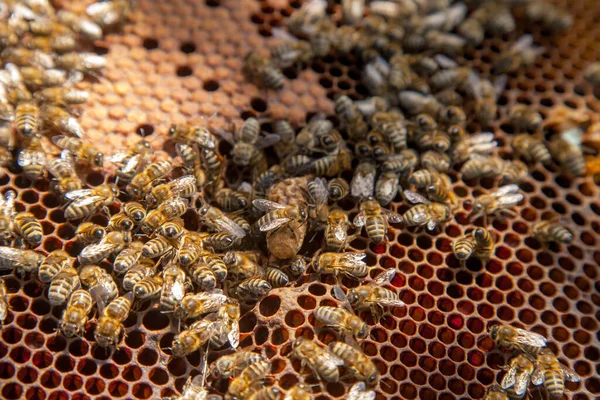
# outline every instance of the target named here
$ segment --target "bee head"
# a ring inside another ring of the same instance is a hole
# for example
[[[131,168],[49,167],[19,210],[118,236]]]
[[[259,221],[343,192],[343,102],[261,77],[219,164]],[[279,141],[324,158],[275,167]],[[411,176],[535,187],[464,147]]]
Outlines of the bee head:
[[[375,373],[368,377],[366,381],[369,385],[374,385],[376,382],[378,378],[378,374],[376,371]]]
[[[347,294],[347,298],[350,304],[355,304],[358,302],[359,298],[357,291],[353,289],[350,289]]]
[[[170,136],[174,136],[176,134],[177,130],[177,129],[176,125],[171,125],[169,129],[169,134]]]
[[[94,156],[93,163],[98,167],[103,167],[104,161],[104,155],[100,152],[99,152]]]

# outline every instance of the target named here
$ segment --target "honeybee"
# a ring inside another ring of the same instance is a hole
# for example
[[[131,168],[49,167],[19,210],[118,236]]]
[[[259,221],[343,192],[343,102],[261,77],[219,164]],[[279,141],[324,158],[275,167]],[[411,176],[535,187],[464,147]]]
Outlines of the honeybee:
[[[366,386],[364,382],[357,382],[351,386],[346,397],[349,400],[374,400],[376,395],[375,391],[370,390],[366,390]]]
[[[176,142],[192,145],[193,143],[203,149],[208,149],[215,150],[218,146],[218,139],[206,128],[196,127],[185,124],[179,125],[170,125],[169,134]],[[180,146],[180,154],[186,153],[188,157],[181,157],[191,162],[190,155],[188,153],[189,149]]]
[[[135,225],[133,220],[124,212],[119,213],[115,214],[109,219],[107,226],[107,232],[116,231],[132,231]]]
[[[93,306],[93,298],[86,290],[80,289],[73,292],[70,297],[66,307],[59,322],[59,328],[66,337],[79,336],[82,334],[88,321],[88,316]]]
[[[336,113],[344,122],[347,132],[351,139],[357,141],[365,138],[368,132],[368,126],[362,114],[359,109],[349,97],[345,95],[341,95],[335,101],[335,109]]]
[[[46,163],[46,167],[50,174],[52,174],[57,180],[56,188],[61,194],[65,194],[69,192],[80,190],[82,188],[82,184],[76,173],[72,155],[69,150],[63,150],[58,158],[53,158]]]
[[[228,390],[228,397],[243,399],[250,398],[253,392],[256,392],[262,383],[267,374],[270,370],[270,363],[265,360],[259,360],[243,369],[239,376],[235,378],[230,382]]]
[[[500,385],[495,384],[490,386],[487,390],[484,400],[509,400],[508,396],[504,390]]]
[[[94,223],[88,222],[84,222],[79,224],[77,228],[75,233],[78,240],[85,244],[96,243],[103,239],[106,234],[105,228],[101,226]]]
[[[315,318],[327,326],[339,331],[344,335],[353,336],[362,339],[366,338],[369,332],[367,324],[363,322],[361,318],[344,309],[340,308],[325,306],[320,306],[315,309],[314,314]]]
[[[266,212],[267,213],[256,222],[261,232],[266,232],[274,230],[292,221],[305,222],[308,216],[306,210],[303,208],[295,206],[288,206],[264,199],[255,199],[252,204],[261,211]]]
[[[18,272],[29,272],[39,269],[45,258],[43,254],[30,250],[24,250],[12,248],[13,247],[0,246],[0,270],[11,270],[16,268]]]
[[[45,104],[41,110],[41,116],[44,122],[44,129],[48,128],[53,131],[67,133],[70,137],[80,138],[80,139],[84,137],[84,132],[76,118],[71,115],[68,111],[66,111],[61,107],[49,104]]]
[[[450,150],[450,154],[454,162],[463,162],[473,158],[484,157],[489,157],[492,152],[497,146],[497,142],[493,140],[495,135],[492,133],[482,133],[466,137],[458,137]]]
[[[13,222],[16,212],[14,205],[16,197],[16,193],[12,190],[8,190],[3,197],[0,193],[0,238],[7,241],[13,237]]]
[[[9,305],[8,300],[8,292],[5,280],[1,278],[0,279],[0,326],[2,325],[8,314]]]
[[[155,186],[146,198],[147,202],[150,207],[154,207],[169,199],[176,197],[187,198],[196,193],[196,178],[191,175],[187,175],[177,178],[167,183]]]
[[[152,149],[150,143],[145,140],[141,140],[125,151],[121,151],[114,154],[109,157],[107,160],[118,165],[116,173],[118,179],[127,183],[131,181],[136,174],[138,173],[140,168],[144,167],[150,158]]]
[[[547,243],[553,241],[567,244],[572,242],[573,238],[573,234],[568,228],[564,227],[554,220],[548,221],[541,221],[532,226],[532,232],[537,240],[543,243]]]
[[[306,41],[299,40],[287,32],[277,28],[273,28],[272,32],[276,38],[282,39],[282,43],[270,48],[270,53],[273,64],[279,68],[285,68],[293,66],[299,66],[309,64],[314,57],[314,53],[310,43]]]
[[[526,393],[530,380],[532,374],[534,370],[534,364],[528,357],[522,354],[519,354],[511,359],[506,373],[503,378],[501,384],[502,388],[507,391],[509,398],[516,398],[518,399],[523,398]]]
[[[38,272],[38,276],[41,282],[46,283],[50,283],[56,276],[62,270],[67,267],[72,267],[75,259],[66,252],[62,250],[55,250],[48,255],[48,256],[44,258],[41,264]]]
[[[132,201],[133,202],[128,202],[123,206],[123,210],[127,216],[133,220],[137,224],[139,224],[143,221],[147,214],[146,209],[141,203]]]
[[[328,197],[333,201],[338,201],[344,198],[348,195],[350,191],[350,187],[348,183],[345,179],[341,178],[334,178],[329,182],[328,187]]]
[[[126,231],[114,231],[109,233],[98,243],[89,245],[83,249],[78,257],[79,261],[82,265],[92,264],[96,264],[105,258],[109,257],[114,254],[121,252],[125,247],[125,246],[131,242],[131,233]]]
[[[218,311],[221,306],[225,304],[228,299],[219,288],[211,291],[187,294],[174,306],[174,317],[180,319],[193,319],[205,314]]]
[[[264,272],[264,276],[266,280],[270,283],[272,287],[276,288],[283,287],[287,286],[290,282],[289,276],[278,268],[270,267],[266,267]]]
[[[485,34],[482,24],[478,19],[473,17],[469,17],[462,22],[457,28],[457,33],[464,37],[471,46],[479,46],[483,41]]]
[[[488,261],[493,253],[495,245],[495,240],[492,233],[487,230],[483,228],[476,228],[473,232],[473,237],[475,241],[476,245],[474,255],[480,259],[485,263]]]
[[[546,50],[541,47],[537,47],[533,46],[533,37],[530,35],[523,35],[506,51],[500,54],[499,58],[493,66],[492,70],[494,74],[502,74],[514,72],[521,68],[526,67],[534,63],[536,58]]]
[[[463,263],[472,255],[476,247],[476,243],[474,239],[472,234],[466,235],[462,237],[455,240],[452,245],[454,255]]]
[[[19,153],[17,160],[18,165],[23,168],[23,172],[27,178],[34,180],[40,177],[44,174],[44,168],[47,163],[47,159],[45,151],[43,149],[41,137],[38,135],[33,135],[24,139],[23,144],[23,148]]]
[[[103,167],[104,161],[104,155],[93,146],[85,141],[75,137],[70,137],[62,135],[52,136],[52,140],[59,148],[68,150],[79,160],[84,163],[93,165],[97,167]]]
[[[390,210],[382,208],[377,201],[372,198],[370,198],[360,203],[359,212],[353,221],[353,225],[361,229],[364,225],[369,239],[374,243],[380,243],[385,241],[389,223],[398,223],[402,221],[402,217],[398,214]]]
[[[223,343],[228,342],[234,350],[239,346],[239,330],[240,308],[237,302],[230,301],[219,308],[216,318],[220,323],[217,330],[217,338],[212,340]]]
[[[543,121],[543,118],[541,114],[530,106],[523,104],[519,104],[514,106],[510,110],[509,115],[512,125],[519,131],[526,131],[535,132],[541,125]]]
[[[56,306],[65,304],[72,293],[80,287],[80,280],[76,269],[72,267],[66,267],[59,272],[51,282],[48,291],[48,299],[51,305]]]
[[[246,236],[246,232],[226,215],[219,208],[208,205],[204,205],[198,212],[199,216],[202,217],[202,222],[210,228],[210,229],[221,232],[225,232],[233,236],[237,240],[241,239]]]
[[[172,344],[172,353],[174,357],[184,357],[194,352],[204,345],[208,343],[211,338],[215,335],[218,323],[218,322],[205,319],[197,321],[190,325],[188,329],[182,331],[177,335],[175,337]]]
[[[280,138],[277,134],[270,134],[261,136],[261,130],[259,121],[255,118],[247,118],[240,129],[236,129],[234,134],[224,131],[219,132],[220,136],[233,145],[231,153],[233,163],[241,167],[245,167],[255,165],[265,159],[261,150],[265,148],[273,145],[279,142]]]
[[[214,371],[216,375],[222,379],[225,379],[237,376],[247,367],[257,362],[264,360],[264,357],[260,354],[244,350],[240,350],[230,354],[219,357],[214,363]]]
[[[506,162],[497,156],[487,157],[481,157],[477,156],[472,158],[465,162],[461,170],[463,180],[477,179],[483,177],[496,177],[501,175],[505,168]]]
[[[173,167],[172,163],[167,160],[150,164],[141,172],[135,175],[127,186],[126,189],[129,194],[137,198],[141,197],[148,189],[151,184],[157,180],[162,178],[169,174]]]
[[[256,300],[261,298],[267,295],[272,288],[271,284],[263,278],[253,277],[240,282],[236,289],[235,293],[238,298],[245,301],[248,300]]]
[[[211,269],[207,266],[200,262],[188,266],[186,269],[188,273],[191,277],[192,281],[197,285],[200,290],[205,291],[211,291],[215,289],[217,285],[217,279],[215,275]]]
[[[156,275],[154,276],[147,277],[136,283],[133,288],[133,292],[136,298],[140,300],[145,300],[157,296],[160,292],[162,288],[164,281],[162,277]]]
[[[15,110],[15,123],[16,131],[20,134],[24,136],[32,136],[38,132],[38,122],[40,110],[34,102],[22,101],[17,106]]]
[[[243,279],[259,275],[261,274],[261,269],[258,264],[259,260],[251,255],[240,252],[232,252],[230,251],[223,256],[223,262],[227,265],[229,274],[237,277]]]
[[[487,195],[482,195],[475,199],[473,203],[473,207],[472,218],[475,219],[484,214],[484,219],[487,219],[487,215],[492,215],[505,213],[514,214],[514,211],[508,209],[518,204],[524,197],[522,193],[517,193],[519,189],[518,185],[512,184],[503,186]]]
[[[264,87],[277,90],[281,89],[283,87],[284,75],[266,58],[260,55],[258,52],[253,51],[246,54],[244,61],[243,72],[246,76],[248,80],[254,83],[258,86]]]
[[[118,297],[109,303],[103,310],[102,315],[99,319],[98,324],[94,333],[94,337],[99,346],[103,347],[116,346],[120,341],[121,335],[123,331],[123,323],[129,314],[134,300],[134,296],[132,292],[127,292],[125,295]]]
[[[59,10],[56,15],[58,22],[68,27],[75,32],[80,34],[87,39],[93,41],[101,40],[103,34],[102,29],[99,25],[84,16],[65,10]]]
[[[139,241],[132,241],[117,255],[113,263],[113,269],[116,274],[121,274],[126,272],[130,270],[137,262],[142,255],[142,251],[144,244]]]
[[[342,361],[344,366],[352,371],[355,378],[359,380],[364,380],[370,385],[374,384],[378,378],[379,372],[370,358],[365,355],[362,351],[340,341],[329,343],[329,350]]]
[[[580,377],[573,370],[561,364],[551,350],[547,348],[539,349],[535,364],[535,370],[531,376],[531,382],[537,386],[543,384],[551,398],[557,399],[563,397],[565,390],[565,381],[576,382],[580,382]]]
[[[315,32],[317,23],[323,19],[326,15],[326,2],[320,1],[311,1],[303,4],[299,9],[294,11],[291,15],[288,23],[289,27],[288,28],[291,33],[298,36],[311,35]]]
[[[573,22],[573,17],[569,12],[554,5],[539,1],[531,1],[526,4],[525,13],[526,17],[533,22],[540,23],[543,28],[555,32],[563,30],[572,26]]]
[[[187,287],[192,286],[184,271],[175,264],[168,264],[163,271],[163,280],[164,282],[161,289],[160,300],[161,311],[171,312],[174,311],[184,298]]]
[[[282,179],[283,171],[280,165],[275,165],[268,170],[257,175],[253,182],[252,186],[254,187],[256,197],[260,197],[264,198],[269,188],[276,183]],[[285,161],[283,164],[285,165]]]
[[[570,174],[574,176],[583,176],[585,172],[585,160],[580,146],[575,144],[571,140],[567,140],[563,137],[555,137],[549,142],[547,142],[549,150],[556,161]]]
[[[182,389],[181,396],[175,396],[167,398],[163,396],[162,400],[221,400],[223,396],[217,395],[210,395],[205,387],[204,379],[205,381],[205,374],[206,373],[202,372],[193,378],[190,376],[184,385]]]
[[[511,161],[506,162],[501,174],[502,179],[501,182],[504,183],[516,183],[518,184],[524,181],[527,177],[529,171],[527,165],[518,160]]]
[[[123,278],[123,290],[129,291],[133,290],[135,284],[143,279],[151,276],[156,273],[156,266],[154,261],[150,259],[146,258],[142,258],[131,268],[126,272]]]
[[[133,10],[134,4],[129,0],[110,0],[108,1],[100,1],[92,3],[86,7],[86,14],[97,24],[104,28],[108,26],[123,23],[128,20]]]
[[[446,187],[451,187],[451,182],[446,174],[441,174],[434,170],[426,169],[422,169],[412,173],[409,179],[409,183],[413,185],[419,189],[424,189],[429,187],[433,185],[442,185]]]
[[[365,199],[373,196],[375,183],[376,167],[372,162],[366,161],[359,164],[354,172],[354,174],[350,185],[351,187],[351,195],[358,199]]]
[[[523,157],[528,161],[539,162],[544,165],[548,165],[552,159],[550,152],[542,140],[528,134],[520,134],[513,137],[511,145],[516,157]]]
[[[78,52],[70,52],[56,57],[55,60],[56,67],[62,69],[72,71],[80,72],[80,73],[93,75],[98,74],[100,70],[106,66],[106,60],[105,58],[94,53]]]
[[[310,389],[301,384],[297,384],[287,391],[283,399],[284,400],[312,400]]]
[[[346,211],[337,208],[330,211],[327,226],[325,232],[325,251],[339,252],[343,251],[354,237],[355,236],[349,237],[347,232],[350,225]]]
[[[488,330],[489,335],[496,345],[512,349],[516,349],[521,351],[533,358],[539,353],[540,349],[546,346],[546,338],[536,333],[506,325],[493,325]]]
[[[346,296],[343,296],[338,287],[333,291],[340,300],[346,299],[352,308],[358,312],[365,310],[370,310],[375,317],[381,316],[383,312],[383,307],[403,307],[407,305],[397,297],[399,294],[382,286],[390,283],[396,273],[396,269],[388,269],[379,275],[369,283],[349,290]]]
[[[65,218],[68,220],[74,220],[86,217],[92,214],[101,207],[107,207],[113,204],[119,194],[119,191],[117,187],[109,184],[104,184],[91,189],[82,189],[66,193],[65,198],[73,202],[65,209]]]
[[[286,270],[294,276],[299,276],[305,273],[308,267],[308,261],[306,257],[296,255],[292,260],[291,260],[289,264],[286,268]]]
[[[298,337],[293,344],[293,349],[290,358],[299,358],[303,368],[308,365],[316,376],[328,382],[335,382],[339,381],[339,372],[337,367],[343,365],[343,361],[331,352],[329,349],[321,347],[311,340],[308,340],[302,337]]]
[[[118,288],[112,276],[105,270],[97,266],[88,265],[80,269],[79,277],[82,284],[88,288],[90,293],[97,304],[100,312],[104,309],[104,307],[118,296]]]
[[[210,251],[204,251],[200,253],[199,259],[199,263],[209,268],[214,275],[216,279],[220,282],[224,281],[228,274],[228,270],[226,265],[220,256],[214,254]]]
[[[450,207],[446,204],[431,202],[419,194],[408,190],[404,190],[404,196],[412,203],[417,204],[402,215],[402,220],[406,226],[425,226],[430,231],[434,230],[439,223],[443,223],[449,221],[453,215]]]
[[[188,200],[178,197],[174,197],[163,201],[156,209],[149,211],[143,221],[143,227],[150,231],[155,231],[162,225],[168,221],[179,217],[187,211],[188,207]]]
[[[481,123],[487,125],[491,124],[496,118],[497,112],[497,98],[504,90],[507,82],[506,77],[500,77],[496,79],[494,83],[486,79],[481,79],[477,73],[470,73],[468,80],[468,87],[474,98],[475,102],[474,109],[476,118]]]
[[[176,252],[178,244],[176,240],[172,240],[166,237],[160,235],[145,243],[142,248],[141,253],[143,257],[152,259],[166,255],[170,257],[172,255]]]
[[[313,262],[313,267],[317,273],[326,275],[330,274],[337,277],[339,274],[343,274],[349,277],[356,278],[360,278],[364,277],[368,274],[369,268],[363,260],[367,255],[364,253],[356,253],[352,252],[342,253],[337,253],[328,252],[318,255]]]

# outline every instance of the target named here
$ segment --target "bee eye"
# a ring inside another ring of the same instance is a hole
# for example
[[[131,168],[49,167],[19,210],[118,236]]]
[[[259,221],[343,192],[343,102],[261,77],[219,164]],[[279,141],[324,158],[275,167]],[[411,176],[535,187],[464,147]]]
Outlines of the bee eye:
[[[176,130],[175,126],[171,126],[169,130],[169,134],[172,135],[174,135]]]

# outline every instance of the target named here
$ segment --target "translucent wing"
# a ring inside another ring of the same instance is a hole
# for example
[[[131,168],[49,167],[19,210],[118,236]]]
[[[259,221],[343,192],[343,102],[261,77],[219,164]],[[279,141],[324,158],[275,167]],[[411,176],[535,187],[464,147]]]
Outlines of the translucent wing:
[[[525,373],[521,373],[516,377],[516,381],[514,385],[514,389],[517,395],[524,395],[527,389],[528,384],[529,382],[529,378],[527,374]]]
[[[508,206],[516,204],[520,202],[524,198],[523,194],[518,193],[520,194],[514,194],[502,197],[502,198],[498,200],[498,204],[501,206]]]
[[[337,285],[333,287],[333,297],[341,301],[347,301],[347,297],[342,288],[338,285]]]
[[[375,173],[369,173],[367,174],[356,174],[353,179],[351,185],[351,196],[359,198],[366,198],[372,196],[374,188],[374,183]]]
[[[508,387],[514,386],[517,380],[517,372],[516,368],[512,367],[511,366],[503,378],[501,384],[502,388],[505,389],[510,388]]]
[[[415,192],[408,190],[404,190],[403,193],[407,200],[408,199],[411,203],[415,204],[419,204],[421,203],[425,204],[429,204],[430,202],[423,196]]]
[[[380,274],[367,285],[380,285],[378,286],[384,285],[390,283],[396,274],[396,270],[392,268],[389,268]]]
[[[140,164],[141,159],[141,155],[140,154],[136,154],[129,159],[121,169],[122,173],[127,173],[137,171],[138,167]]]
[[[511,50],[514,51],[521,51],[526,49],[532,45],[533,43],[533,38],[532,36],[527,34],[522,36],[511,46]]]
[[[505,90],[507,83],[508,79],[506,75],[501,75],[495,80],[494,85],[494,92],[498,97]]]
[[[341,241],[345,240],[347,236],[346,230],[345,228],[345,224],[339,224],[335,226],[334,225],[333,230],[335,238]]]
[[[238,238],[242,238],[246,236],[246,232],[238,225],[234,221],[229,218],[225,216],[222,216],[213,222],[222,229],[234,236]]]
[[[97,304],[99,313],[102,314],[105,307],[109,304],[112,299],[109,295],[110,294],[110,290],[107,286],[100,283],[90,288],[89,291],[90,294],[96,303]]]
[[[235,140],[234,135],[230,132],[220,129],[216,131],[216,134],[224,140],[231,144],[235,144]]]
[[[271,31],[273,37],[284,41],[295,42],[299,41],[296,37],[287,32],[287,31],[280,28],[273,28]]]
[[[260,227],[260,231],[264,232],[273,230],[281,226],[290,221],[292,220],[288,218],[279,218],[273,220],[266,224]]]
[[[350,263],[354,265],[366,265],[366,263],[362,260],[366,257],[366,253],[343,253],[341,256],[341,261],[343,262]]]
[[[45,153],[38,151],[31,151],[28,149],[23,149],[19,154],[17,160],[18,165],[22,167],[33,165],[45,165],[46,158]]]
[[[179,188],[190,185],[196,186],[196,178],[192,175],[186,175],[171,181],[171,185],[176,188]]]
[[[544,381],[545,380],[544,377],[543,370],[537,368],[533,373],[531,377],[531,380],[532,384],[537,386],[541,385]]]
[[[364,383],[365,382],[356,382],[350,389],[348,393],[348,398],[351,399],[355,400],[360,399],[361,393],[361,392],[365,391],[366,387]]]
[[[511,184],[509,185],[503,186],[499,188],[494,192],[492,193],[495,197],[499,197],[518,192],[519,188],[519,186],[515,184]]]
[[[104,243],[100,242],[102,243],[93,244],[86,247],[82,250],[81,255],[82,258],[88,258],[93,257],[101,253],[104,254],[111,252],[119,245],[115,243]]]
[[[545,347],[547,340],[542,335],[532,332],[517,328],[515,328],[517,335],[514,340],[518,343],[538,347]]]
[[[576,372],[569,368],[563,365],[561,365],[563,373],[566,378],[566,380],[573,382],[577,382],[581,381],[579,376]]]
[[[65,196],[68,200],[74,200],[82,198],[82,197],[91,195],[94,191],[91,189],[79,189],[81,190],[77,190],[66,193]]]
[[[380,299],[378,301],[380,305],[388,307],[405,307],[406,305],[402,300],[396,299]]]
[[[262,211],[269,211],[275,209],[279,209],[286,208],[286,206],[280,204],[275,202],[264,199],[256,199],[254,200],[253,201],[253,205],[258,209]]]
[[[443,54],[437,54],[433,56],[433,58],[440,67],[446,69],[450,69],[457,68],[459,65],[456,61]]]
[[[470,145],[476,144],[487,143],[492,142],[494,138],[494,134],[490,132],[483,132],[472,136],[468,138]]]
[[[317,364],[326,365],[332,367],[341,366],[344,364],[342,360],[335,355],[330,352],[326,350],[323,350],[315,357]]]
[[[239,324],[236,320],[231,326],[229,331],[227,335],[228,340],[232,348],[236,349],[239,345]]]
[[[263,149],[271,146],[278,143],[281,139],[280,135],[274,134],[270,134],[263,136],[258,138],[258,139],[255,145],[258,149]]]
[[[403,221],[403,220],[402,216],[397,213],[390,210],[384,209],[383,208],[383,213],[387,218],[389,222],[394,223],[399,223]]]
[[[353,221],[354,226],[359,227],[361,227],[365,225],[366,221],[366,217],[361,213],[360,213],[356,215]]]
[[[326,182],[323,178],[317,178],[309,183],[308,190],[313,203],[313,204],[318,205],[326,204],[328,199],[328,192]]]
[[[15,263],[20,263],[22,258],[22,251],[17,249],[16,249],[9,247],[4,246],[0,247],[0,259],[10,261],[8,262]]]
[[[427,229],[430,231],[434,230],[437,224],[437,221],[434,219],[432,219],[428,221],[426,227],[427,225]]]
[[[70,206],[75,207],[79,207],[91,205],[98,205],[102,202],[103,202],[105,198],[101,196],[90,196],[88,197],[80,198],[74,201]]]
[[[415,224],[419,225],[425,222],[429,217],[423,208],[417,205],[418,209],[416,211],[414,206],[412,210],[415,210],[412,216],[412,220]]]

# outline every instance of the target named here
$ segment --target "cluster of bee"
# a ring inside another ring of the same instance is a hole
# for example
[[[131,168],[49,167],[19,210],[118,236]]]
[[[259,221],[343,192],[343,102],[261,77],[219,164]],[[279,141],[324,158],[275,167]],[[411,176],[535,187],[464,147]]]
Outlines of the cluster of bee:
[[[523,399],[527,394],[527,390],[531,383],[536,386],[543,385],[550,397],[554,399],[562,398],[565,392],[565,382],[580,382],[580,377],[573,370],[560,363],[552,350],[546,347],[547,341],[542,335],[506,325],[492,325],[489,330],[489,334],[493,341],[499,346],[516,352],[509,361],[505,368],[506,372],[503,377],[500,385],[492,385],[488,390],[485,400],[496,400]]]

